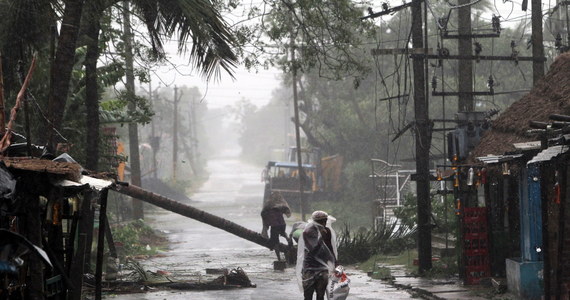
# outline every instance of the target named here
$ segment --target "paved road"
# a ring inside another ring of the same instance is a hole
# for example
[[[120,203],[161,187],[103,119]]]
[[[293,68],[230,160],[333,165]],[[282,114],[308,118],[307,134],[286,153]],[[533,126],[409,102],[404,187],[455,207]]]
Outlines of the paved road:
[[[206,268],[231,268],[241,267],[258,287],[233,290],[211,291],[163,291],[129,295],[107,295],[104,299],[146,299],[150,300],[213,299],[303,299],[297,285],[293,268],[288,268],[284,271],[274,271],[272,263],[275,259],[274,253],[258,245],[242,239],[216,228],[163,210],[158,211],[147,217],[153,227],[166,232],[171,243],[171,248],[164,257],[158,257],[143,262],[147,270],[164,270],[172,273],[172,277],[185,280],[192,279],[211,279],[205,273]],[[220,158],[208,162],[208,169],[211,176],[201,189],[192,198],[193,202],[189,204],[218,216],[232,220],[243,226],[256,231],[261,231],[260,206],[262,200],[263,186],[260,180],[261,169],[244,164],[233,158]],[[373,280],[358,270],[348,267],[347,271],[352,281],[349,299],[371,300],[376,299],[413,299],[407,292],[395,289],[377,280]],[[289,224],[297,220],[288,220]]]

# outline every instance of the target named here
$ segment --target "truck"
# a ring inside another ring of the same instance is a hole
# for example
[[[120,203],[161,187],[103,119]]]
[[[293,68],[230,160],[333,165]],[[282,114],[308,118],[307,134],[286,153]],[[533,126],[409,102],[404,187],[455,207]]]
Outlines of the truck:
[[[342,168],[343,157],[337,154],[331,156],[323,157],[320,148],[302,148],[301,151],[303,172],[305,177],[303,189],[303,194],[306,204],[318,199],[335,198],[340,190],[340,176]],[[268,162],[262,173],[262,179],[265,183],[264,200],[268,198],[271,192],[280,192],[287,202],[293,211],[300,211],[300,197],[299,174],[297,158],[297,147],[289,147],[286,161],[268,161]]]

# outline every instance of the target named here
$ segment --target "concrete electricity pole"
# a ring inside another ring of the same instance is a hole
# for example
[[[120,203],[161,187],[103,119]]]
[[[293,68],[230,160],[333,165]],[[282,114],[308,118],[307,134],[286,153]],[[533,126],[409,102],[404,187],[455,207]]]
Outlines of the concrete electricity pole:
[[[172,179],[176,181],[176,170],[178,158],[177,159],[178,153],[178,104],[182,96],[182,92],[178,96],[178,89],[176,85],[174,88],[173,115],[173,147],[172,152],[173,150],[172,157]]]
[[[531,0],[532,36],[531,35],[532,44],[533,66],[533,84],[536,84],[538,80],[544,77],[544,53],[543,36],[542,15],[541,0]]]
[[[473,60],[467,59],[458,61],[458,85],[459,94],[458,99],[458,112],[470,112],[474,111],[473,84]],[[464,5],[458,9],[458,32],[459,36],[458,43],[458,54],[467,56],[473,54],[471,17],[471,5],[468,5],[471,0],[458,0],[459,6]]]
[[[430,187],[429,158],[429,152],[431,141],[431,132],[432,124],[429,119],[428,106],[425,84],[425,56],[413,56],[414,90],[415,137],[416,156],[417,194],[418,249],[419,269],[420,274],[432,268],[431,227],[430,220],[431,210]],[[412,46],[414,50],[424,48],[422,28],[422,0],[413,0],[411,8],[412,18]]]
[[[300,208],[301,220],[305,222],[305,212],[304,189],[305,174],[302,166],[302,162],[300,134],[300,124],[298,104],[297,79],[297,69],[295,57],[295,40],[293,32],[291,30],[291,37],[290,41],[291,53],[292,77],[292,81],[294,104],[295,131],[296,135],[296,147],[298,168],[299,184],[299,196]]]

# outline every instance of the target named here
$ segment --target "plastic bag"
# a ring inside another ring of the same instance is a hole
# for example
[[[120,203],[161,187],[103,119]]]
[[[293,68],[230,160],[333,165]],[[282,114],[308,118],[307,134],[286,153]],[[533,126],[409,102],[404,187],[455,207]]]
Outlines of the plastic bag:
[[[329,281],[327,287],[326,294],[327,292],[327,299],[332,300],[345,300],[349,294],[350,286],[350,280],[347,276],[345,272],[343,267],[339,265],[335,269],[334,273],[329,277]]]

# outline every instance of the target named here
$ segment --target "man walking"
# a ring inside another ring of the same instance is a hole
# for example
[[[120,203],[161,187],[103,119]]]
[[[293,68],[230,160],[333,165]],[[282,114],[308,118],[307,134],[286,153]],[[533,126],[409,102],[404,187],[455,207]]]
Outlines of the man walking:
[[[304,295],[304,300],[311,300],[316,292],[316,300],[324,300],[324,298],[329,276],[333,272],[337,259],[336,236],[334,230],[329,226],[336,220],[323,211],[316,211],[312,214],[311,219],[304,229],[302,236],[299,240],[298,249],[297,267],[296,268],[299,285]]]

